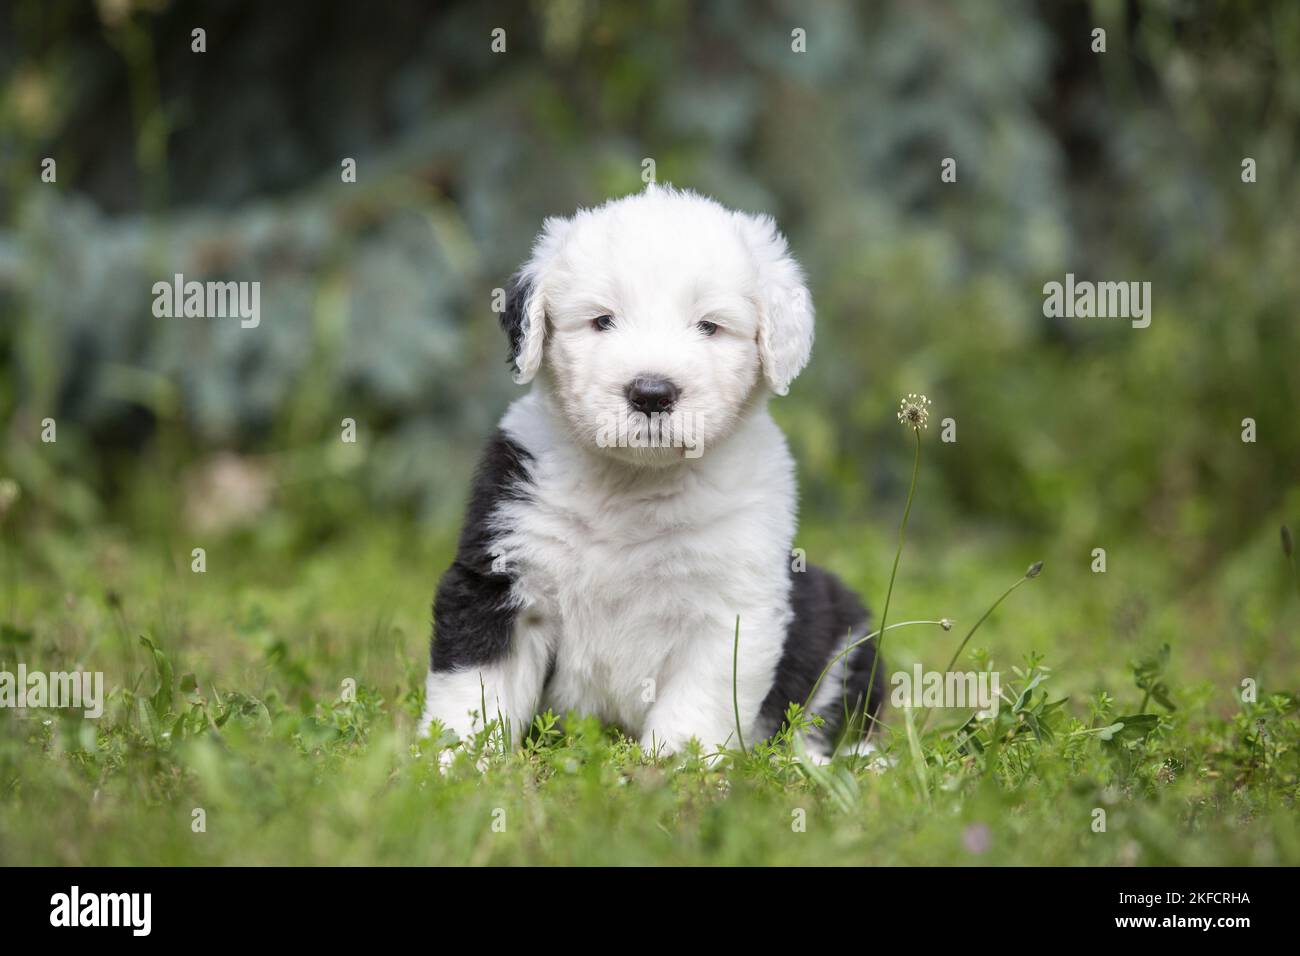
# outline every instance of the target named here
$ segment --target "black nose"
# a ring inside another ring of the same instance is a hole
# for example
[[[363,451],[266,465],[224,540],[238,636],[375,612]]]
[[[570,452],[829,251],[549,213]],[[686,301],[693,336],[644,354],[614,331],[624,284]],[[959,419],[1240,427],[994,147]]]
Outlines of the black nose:
[[[625,392],[629,404],[634,410],[646,414],[671,412],[681,392],[676,385],[667,379],[648,376],[638,376],[626,387]]]

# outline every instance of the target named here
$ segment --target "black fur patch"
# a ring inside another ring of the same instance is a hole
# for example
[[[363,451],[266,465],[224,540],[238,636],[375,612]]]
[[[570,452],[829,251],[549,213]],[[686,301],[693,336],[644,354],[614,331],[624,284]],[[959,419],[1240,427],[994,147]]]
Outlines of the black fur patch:
[[[434,634],[431,646],[431,668],[435,671],[447,671],[469,666],[479,666],[501,658],[508,651],[517,610],[511,602],[512,577],[492,571],[491,548],[493,537],[486,520],[502,499],[525,499],[529,496],[527,465],[532,456],[498,430],[486,447],[475,476],[455,559],[440,581],[433,606]]]
[[[500,317],[500,322],[509,342],[509,352],[507,363],[512,369],[517,367],[517,358],[528,323],[526,304],[531,292],[531,284],[527,282],[517,275],[512,278],[506,292],[505,308]]]
[[[843,647],[849,634],[856,640],[868,633],[869,615],[856,594],[829,572],[810,564],[803,572],[791,571],[792,586],[790,599],[793,613],[773,687],[765,699],[760,712],[763,721],[773,732],[780,728],[788,704],[806,702],[818,677],[830,661]],[[860,713],[876,654],[874,640],[860,646],[848,655],[847,682],[839,682],[835,698],[836,704],[821,715],[826,721],[823,731],[827,740],[834,741],[841,731],[846,707],[840,700],[846,697],[848,710],[859,709],[858,723],[862,724]],[[870,696],[869,713],[875,717],[883,703],[885,676],[882,661]],[[832,668],[821,686],[835,678],[837,668]]]

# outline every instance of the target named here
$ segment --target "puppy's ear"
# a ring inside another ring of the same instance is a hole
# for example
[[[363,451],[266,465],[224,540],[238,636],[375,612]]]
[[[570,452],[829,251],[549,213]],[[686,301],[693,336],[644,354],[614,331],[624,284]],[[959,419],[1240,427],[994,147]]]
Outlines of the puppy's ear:
[[[778,395],[787,395],[790,384],[808,362],[814,337],[814,310],[801,268],[789,252],[787,242],[770,216],[737,214],[741,231],[753,254],[758,271],[758,307],[759,313],[758,346],[764,374],[769,387]]]
[[[537,292],[535,283],[522,272],[513,277],[506,293],[505,307],[500,317],[501,325],[507,336],[510,350],[508,361],[513,369],[513,378],[517,384],[526,384],[534,377],[540,365],[545,335],[545,312],[541,297]]]
[[[570,223],[564,218],[548,218],[534,244],[530,258],[512,280],[506,294],[505,308],[501,315],[501,325],[508,338],[510,350],[509,362],[514,368],[513,378],[519,384],[526,384],[532,380],[541,365],[547,328],[546,285],[559,248]]]

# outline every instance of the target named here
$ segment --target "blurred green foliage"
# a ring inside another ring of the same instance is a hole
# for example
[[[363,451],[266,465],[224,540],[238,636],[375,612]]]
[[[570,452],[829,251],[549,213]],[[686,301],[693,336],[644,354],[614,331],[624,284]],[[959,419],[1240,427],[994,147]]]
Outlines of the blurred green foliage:
[[[215,448],[265,456],[282,489],[352,482],[337,519],[358,505],[412,507],[451,523],[474,449],[512,394],[490,310],[491,294],[522,259],[542,218],[639,188],[642,159],[654,158],[659,178],[778,216],[809,273],[820,325],[813,363],[778,410],[801,463],[808,514],[843,515],[898,496],[905,467],[886,411],[902,391],[925,390],[958,426],[958,442],[937,446],[931,459],[944,519],[963,516],[1084,546],[1139,532],[1191,576],[1299,510],[1299,235],[1300,9],[1289,3],[1236,6],[1194,2],[968,5],[594,3],[399,5],[382,18],[346,5],[17,2],[9,9],[0,89],[4,218],[0,236],[0,395],[7,466],[37,497],[49,489],[51,449],[37,443],[38,421],[52,415],[63,429],[53,471],[78,476],[96,501],[114,506],[125,475],[143,461],[171,479]],[[263,326],[153,318],[149,287],[170,275],[263,281]],[[1152,282],[1155,319],[1144,331],[1118,321],[1043,318],[1042,285],[1065,276]],[[355,462],[331,453],[342,417],[356,418],[367,445]],[[341,157],[358,159],[359,183],[339,183]],[[58,158],[58,184],[38,182],[43,156]],[[192,26],[208,30],[206,54],[190,51]],[[939,162],[957,158],[957,183],[940,182]],[[1242,418],[1258,421],[1259,442],[1241,443]],[[1241,182],[1242,157],[1258,161],[1258,183]],[[1107,52],[1091,52],[1093,26],[1107,29]],[[490,51],[492,28],[506,29],[507,53]],[[807,31],[807,53],[791,52],[793,29]]]

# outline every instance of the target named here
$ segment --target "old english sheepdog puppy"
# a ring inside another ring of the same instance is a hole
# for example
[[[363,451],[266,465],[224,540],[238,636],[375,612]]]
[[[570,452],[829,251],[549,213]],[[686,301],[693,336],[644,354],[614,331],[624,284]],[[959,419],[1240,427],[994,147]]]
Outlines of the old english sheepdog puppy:
[[[436,720],[462,737],[501,717],[518,743],[539,710],[590,714],[617,725],[659,754],[676,752],[694,737],[706,748],[760,740],[779,729],[788,704],[807,700],[818,677],[840,650],[867,633],[868,615],[858,598],[830,573],[792,558],[797,496],[793,460],[767,408],[769,393],[784,395],[811,355],[814,314],[801,271],[771,217],[734,212],[701,195],[653,185],[644,191],[565,218],[547,218],[529,259],[511,283],[502,316],[516,381],[533,387],[510,406],[486,448],[472,488],[457,553],[438,585],[422,733]],[[815,743],[823,756],[834,742],[856,747],[883,699],[883,666],[869,694],[873,640],[842,657],[818,687],[809,711],[826,719]],[[733,643],[738,616],[740,632],[733,701]]]

